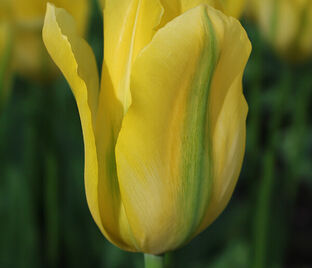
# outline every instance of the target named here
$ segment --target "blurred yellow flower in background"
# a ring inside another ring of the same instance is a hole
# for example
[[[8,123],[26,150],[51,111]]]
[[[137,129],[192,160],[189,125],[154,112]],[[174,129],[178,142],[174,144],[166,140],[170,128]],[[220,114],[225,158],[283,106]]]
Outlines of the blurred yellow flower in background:
[[[11,60],[10,62],[12,51],[12,34],[9,23],[2,22],[1,24],[0,22],[0,111],[5,102],[6,99],[9,94],[11,79],[10,75],[11,73]]]
[[[236,18],[240,18],[245,8],[246,2],[246,0],[219,0],[222,2],[224,10],[224,13],[229,16],[232,16]]]
[[[182,246],[212,223],[224,209],[230,199],[239,175],[245,150],[246,120],[248,108],[242,90],[242,78],[251,48],[247,35],[239,21],[205,4],[213,1],[161,0],[106,0],[104,12],[104,57],[100,87],[95,57],[92,50],[76,29],[74,19],[64,10],[48,5],[43,31],[43,39],[49,53],[66,78],[76,99],[83,131],[85,150],[85,185],[88,204],[93,217],[103,234],[114,244],[125,250],[159,254]]]
[[[246,0],[244,13],[249,20],[256,20],[257,14],[259,10],[259,5],[261,1],[257,0]]]
[[[251,2],[257,4],[250,5],[252,16],[255,17],[261,31],[264,36],[280,55],[289,60],[296,61],[306,60],[312,56],[312,0],[250,0]]]
[[[44,80],[52,78],[56,75],[56,69],[54,64],[49,57],[43,44],[41,34],[47,1],[45,0],[32,0],[28,1],[24,0],[0,0],[0,24],[9,24],[12,40],[12,55],[11,59],[12,63],[12,71],[16,72],[24,77],[37,80]],[[80,34],[84,34],[86,31],[91,4],[89,0],[52,0],[51,2],[67,10],[77,21],[77,27]],[[0,41],[6,43],[8,40],[2,39]]]

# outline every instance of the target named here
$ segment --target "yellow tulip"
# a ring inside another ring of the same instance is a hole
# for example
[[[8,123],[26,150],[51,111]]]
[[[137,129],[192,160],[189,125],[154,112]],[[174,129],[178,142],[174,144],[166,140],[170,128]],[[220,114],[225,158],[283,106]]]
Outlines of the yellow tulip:
[[[312,0],[258,0],[257,8],[254,12],[261,30],[264,36],[272,45],[279,54],[288,59],[293,60],[303,60],[312,57]]]
[[[100,91],[95,57],[90,47],[77,33],[74,20],[63,10],[48,4],[43,31],[43,39],[49,53],[66,78],[75,96],[81,120],[85,149],[85,183],[88,205],[95,221],[102,232],[112,243],[125,250],[157,254],[180,247],[211,224],[226,206],[232,194],[241,168],[245,148],[245,122],[248,108],[242,92],[242,77],[251,48],[248,36],[238,21],[205,4],[207,1],[165,0],[106,0],[104,12],[104,57]]]
[[[45,0],[33,0],[29,1],[21,0],[1,0],[0,7],[0,23],[8,23],[12,29],[13,36],[12,67],[14,71],[25,77],[41,80],[45,79],[52,78],[56,75],[56,69],[54,64],[50,59],[43,44],[41,34],[44,18],[47,1]],[[59,6],[64,8],[74,16],[78,23],[77,26],[80,34],[84,34],[86,30],[88,17],[90,9],[90,0],[52,0],[51,2]]]

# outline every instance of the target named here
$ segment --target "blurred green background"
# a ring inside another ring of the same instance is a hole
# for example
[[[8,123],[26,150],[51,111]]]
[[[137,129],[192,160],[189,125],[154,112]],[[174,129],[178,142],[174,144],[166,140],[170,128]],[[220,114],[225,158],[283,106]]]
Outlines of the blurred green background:
[[[239,181],[230,204],[216,221],[205,231],[185,247],[169,255],[167,260],[170,267],[257,267],[312,267],[312,158],[312,126],[311,122],[312,78],[312,61],[297,65],[289,64],[278,58],[262,38],[256,26],[252,22],[242,19],[253,45],[253,50],[244,77],[244,91],[249,107],[246,155]],[[76,267],[143,267],[142,255],[124,252],[109,243],[102,235],[93,221],[86,202],[83,179],[83,143],[80,122],[75,102],[69,87],[62,76],[55,82],[43,85],[34,83],[17,76],[13,82],[12,93],[0,116],[0,267]],[[101,65],[103,37],[101,13],[94,3],[89,30],[88,39],[97,57],[99,67]]]

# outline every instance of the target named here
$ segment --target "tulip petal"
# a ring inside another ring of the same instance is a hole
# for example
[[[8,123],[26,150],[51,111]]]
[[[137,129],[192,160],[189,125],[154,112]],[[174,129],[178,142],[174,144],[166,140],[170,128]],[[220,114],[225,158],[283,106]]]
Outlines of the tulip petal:
[[[89,110],[91,111],[92,123],[94,126],[97,109],[99,85],[99,78],[95,58],[92,50],[85,40],[80,37],[77,32],[74,20],[63,8],[57,8],[53,5],[48,3],[47,8],[42,35],[44,43],[50,55],[61,70],[70,85],[76,100],[82,99],[81,93],[85,94]]]
[[[244,156],[246,137],[246,117],[248,109],[245,99],[241,92],[241,76],[239,76],[234,81],[226,97],[213,134],[213,153],[214,165],[213,186],[211,199],[204,218],[201,225],[195,233],[193,237],[208,227],[219,215],[223,211],[230,199],[234,190],[241,168]]]
[[[139,247],[145,252],[156,254],[175,248],[188,239],[198,226],[205,212],[206,205],[210,197],[211,183],[211,158],[209,132],[209,123],[207,117],[209,88],[218,52],[214,31],[210,19],[207,15],[206,6],[201,5],[176,18],[158,31],[151,42],[137,58],[134,64],[131,81],[131,90],[133,97],[133,101],[124,119],[117,143],[116,148],[117,169],[121,195],[131,227]]]
[[[91,49],[85,41],[79,37],[76,31],[72,17],[65,12],[65,10],[56,8],[52,5],[48,4],[43,30],[43,39],[49,53],[63,73],[71,87],[76,100],[81,120],[85,147],[85,183],[87,200],[92,215],[96,223],[105,236],[113,243],[124,249],[129,249],[129,246],[122,241],[119,237],[114,234],[111,235],[110,232],[103,223],[101,216],[99,194],[101,193],[99,187],[99,177],[98,173],[99,165],[96,146],[95,133],[95,123],[97,110],[98,94],[98,75],[95,58]]]
[[[242,78],[245,67],[251,51],[251,44],[245,31],[237,20],[233,18],[229,18],[219,13],[219,17],[214,17],[215,13],[209,10],[208,13],[214,23],[220,46],[220,53],[211,86],[210,104],[211,116],[211,130],[213,134],[212,145],[214,168],[212,196],[203,221],[196,234],[206,228],[223,211],[231,196],[237,181],[242,164],[245,150],[246,122],[246,118],[248,109],[242,90]]]
[[[137,0],[113,0],[105,0],[104,19],[104,58],[102,74],[102,81],[96,131],[96,136],[99,165],[99,195],[100,211],[102,222],[111,237],[119,237],[125,244],[129,245],[127,249],[133,251],[137,250],[136,243],[131,231],[120,195],[117,175],[115,155],[115,148],[116,142],[121,126],[122,119],[131,102],[130,83],[130,75],[133,62],[143,47],[147,45],[151,40],[155,32],[155,28],[159,24],[163,11],[162,7],[158,0],[149,0],[145,1]]]
[[[104,14],[104,64],[107,68],[115,94],[124,107],[124,112],[126,112],[131,103],[130,80],[131,67],[136,57],[143,47],[149,43],[155,33],[157,25],[159,24],[163,13],[163,8],[158,0],[106,0],[104,4],[105,5]]]

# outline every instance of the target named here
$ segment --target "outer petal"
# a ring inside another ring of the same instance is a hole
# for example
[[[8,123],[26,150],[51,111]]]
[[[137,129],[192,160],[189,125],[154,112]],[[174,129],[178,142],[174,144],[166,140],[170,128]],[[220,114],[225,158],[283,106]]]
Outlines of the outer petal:
[[[61,70],[69,83],[75,96],[80,115],[84,139],[85,149],[85,183],[87,199],[90,210],[95,221],[107,238],[121,248],[128,249],[128,246],[121,240],[108,232],[102,222],[99,204],[99,191],[98,160],[94,130],[95,119],[97,110],[98,80],[98,76],[95,59],[92,51],[85,41],[77,35],[72,17],[67,14],[63,9],[58,9],[49,4],[47,10],[43,31],[43,39],[50,55]]]
[[[117,168],[121,194],[128,218],[139,247],[142,251],[156,254],[176,248],[191,236],[198,226],[205,212],[206,205],[209,199],[211,187],[211,162],[208,114],[207,116],[209,88],[218,52],[215,41],[214,31],[210,19],[207,15],[205,6],[199,6],[178,17],[157,32],[152,41],[137,58],[134,64],[131,83],[131,90],[133,97],[133,102],[124,119],[117,143],[116,150]]]
[[[242,92],[242,78],[245,67],[251,51],[251,45],[246,33],[240,24],[236,19],[227,17],[220,13],[216,17],[216,13],[209,10],[208,13],[212,20],[215,28],[220,49],[219,59],[214,74],[211,86],[211,90],[209,108],[210,106],[212,141],[212,149],[214,166],[213,173],[213,186],[211,199],[201,226],[196,233],[200,232],[204,229],[223,211],[231,196],[237,181],[241,167],[245,150],[246,120],[248,108]]]

